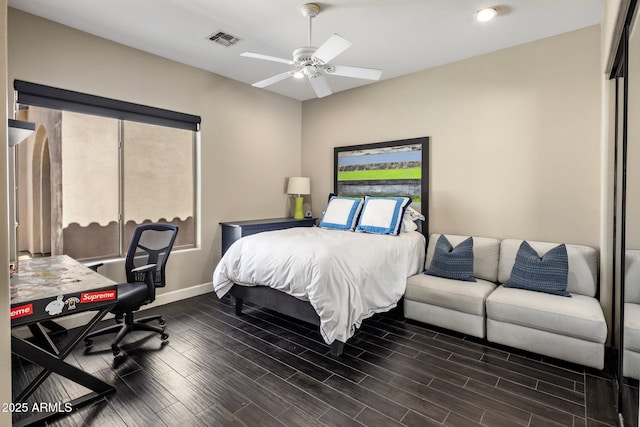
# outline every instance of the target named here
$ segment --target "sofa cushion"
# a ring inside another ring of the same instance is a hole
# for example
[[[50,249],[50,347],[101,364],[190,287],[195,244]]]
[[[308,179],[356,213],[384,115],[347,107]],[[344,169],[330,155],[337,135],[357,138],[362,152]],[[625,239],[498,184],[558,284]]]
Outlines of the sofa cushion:
[[[518,288],[547,293],[567,297],[572,297],[566,290],[568,271],[568,262],[566,248],[564,244],[559,245],[551,249],[541,256],[529,245],[527,241],[523,241],[519,247],[509,280],[504,283],[504,287],[514,288]]]
[[[449,279],[422,274],[418,274],[408,278],[405,295],[405,299],[415,301],[426,303],[471,314],[483,316],[485,313],[485,301],[487,297],[496,287],[495,283],[480,279],[475,283]]]
[[[496,239],[483,237],[477,237],[473,236],[473,243],[474,265],[473,267],[474,277],[492,282],[497,282],[498,276],[498,262],[500,250],[500,241]],[[430,236],[428,244],[425,266],[427,270],[431,263],[435,249],[436,243],[441,234],[434,234]],[[466,236],[446,234],[446,236],[452,245],[456,246],[470,236]]]
[[[568,260],[568,264],[567,291],[573,295],[578,294],[584,295],[592,297],[596,295],[597,289],[597,268],[598,262],[597,251],[593,248],[585,246],[566,244]],[[498,278],[498,283],[504,283],[509,279],[515,261],[516,255],[523,240],[506,239],[501,242],[500,247]],[[559,244],[557,243],[527,241],[538,253],[545,253]]]
[[[566,336],[598,343],[604,343],[607,336],[607,327],[599,301],[594,298],[574,293],[571,298],[564,298],[554,295],[532,291],[500,286],[488,296],[486,303],[487,317],[494,320]]]
[[[456,280],[468,281],[475,282],[476,280],[473,275],[474,256],[473,251],[473,238],[471,237],[462,241],[461,243],[454,247],[444,235],[440,235],[436,244],[433,257],[430,265],[425,274]]]
[[[640,352],[640,304],[630,303],[624,303],[624,335],[623,339],[624,343],[624,348],[633,351]]]
[[[626,250],[625,263],[625,283],[630,284],[635,284],[640,283],[640,250]],[[634,285],[625,285],[625,302],[640,304],[640,286]]]

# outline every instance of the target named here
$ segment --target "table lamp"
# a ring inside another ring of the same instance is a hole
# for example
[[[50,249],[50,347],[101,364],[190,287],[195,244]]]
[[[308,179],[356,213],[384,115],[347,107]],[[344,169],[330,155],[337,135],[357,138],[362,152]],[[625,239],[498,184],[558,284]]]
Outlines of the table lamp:
[[[288,182],[287,193],[295,196],[295,208],[294,219],[304,219],[303,204],[303,199],[302,195],[306,195],[310,194],[310,177],[289,177]]]

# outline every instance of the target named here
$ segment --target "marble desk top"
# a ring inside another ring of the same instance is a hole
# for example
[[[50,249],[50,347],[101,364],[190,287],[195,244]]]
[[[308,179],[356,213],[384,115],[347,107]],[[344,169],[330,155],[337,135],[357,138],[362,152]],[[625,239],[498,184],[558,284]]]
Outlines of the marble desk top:
[[[28,321],[59,316],[96,308],[106,304],[114,304],[117,299],[117,286],[115,282],[103,276],[70,257],[66,255],[20,260],[18,266],[18,271],[10,278],[11,310],[12,325],[20,324]]]

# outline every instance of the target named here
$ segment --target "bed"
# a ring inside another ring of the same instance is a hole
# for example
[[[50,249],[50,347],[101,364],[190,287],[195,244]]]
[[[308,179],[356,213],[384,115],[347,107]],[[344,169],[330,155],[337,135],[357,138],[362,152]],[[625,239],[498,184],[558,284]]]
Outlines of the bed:
[[[334,186],[336,194],[331,197],[319,227],[289,229],[265,232],[241,238],[231,245],[216,267],[213,276],[214,290],[219,297],[230,294],[235,305],[235,313],[240,316],[244,302],[249,302],[318,326],[324,341],[331,346],[331,355],[341,355],[345,343],[355,332],[363,320],[377,313],[392,310],[402,299],[406,284],[406,278],[423,270],[428,221],[413,221],[422,217],[419,212],[427,212],[428,140],[425,138],[334,148]],[[371,212],[378,213],[376,206],[390,206],[391,201],[395,202],[391,229],[380,232],[380,227],[367,227],[366,218],[376,219]],[[331,213],[351,200],[361,200],[358,210],[354,201],[346,227],[334,226]]]

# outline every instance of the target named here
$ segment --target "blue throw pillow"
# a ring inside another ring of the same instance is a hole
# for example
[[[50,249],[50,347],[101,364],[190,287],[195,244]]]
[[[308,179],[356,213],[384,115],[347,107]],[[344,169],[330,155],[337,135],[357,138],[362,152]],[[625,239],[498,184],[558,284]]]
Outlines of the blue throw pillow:
[[[444,235],[440,235],[436,243],[432,260],[428,269],[425,274],[456,280],[477,282],[473,275],[474,260],[473,247],[473,238],[469,237],[454,248],[449,241]]]
[[[504,287],[525,289],[568,297],[572,297],[566,290],[568,279],[568,257],[565,244],[562,244],[550,250],[541,258],[533,247],[528,242],[524,241],[520,245],[510,277],[504,285]]]

